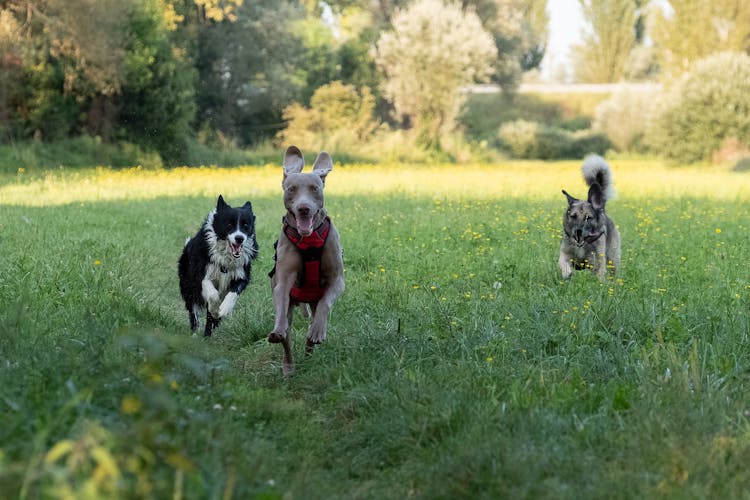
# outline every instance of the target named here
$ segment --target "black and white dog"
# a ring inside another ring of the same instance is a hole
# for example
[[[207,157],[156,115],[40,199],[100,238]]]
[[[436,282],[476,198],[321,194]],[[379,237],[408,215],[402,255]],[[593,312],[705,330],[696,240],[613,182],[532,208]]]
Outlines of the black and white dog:
[[[234,208],[228,205],[220,195],[215,209],[208,214],[201,228],[195,236],[187,241],[179,261],[178,270],[181,294],[184,300],[189,316],[191,331],[195,332],[198,325],[198,311],[206,307],[207,315],[204,336],[211,336],[213,328],[219,325],[220,321],[232,311],[239,296],[249,283],[251,276],[251,265],[258,252],[258,246],[255,234],[255,218],[250,201],[246,202],[242,207]]]

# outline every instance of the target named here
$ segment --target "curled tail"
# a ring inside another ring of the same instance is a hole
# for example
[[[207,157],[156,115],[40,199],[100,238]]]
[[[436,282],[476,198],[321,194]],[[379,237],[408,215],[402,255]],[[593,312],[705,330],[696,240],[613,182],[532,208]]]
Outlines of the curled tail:
[[[592,154],[585,157],[582,166],[582,171],[585,182],[589,187],[596,182],[601,187],[605,201],[613,199],[616,195],[613,183],[611,170],[605,159],[601,156]]]

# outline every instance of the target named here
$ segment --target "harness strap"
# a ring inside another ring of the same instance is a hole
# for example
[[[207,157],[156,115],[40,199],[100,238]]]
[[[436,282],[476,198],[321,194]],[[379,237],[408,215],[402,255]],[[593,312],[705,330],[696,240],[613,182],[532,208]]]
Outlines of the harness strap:
[[[309,303],[319,301],[325,292],[325,288],[321,286],[321,262],[323,249],[331,228],[331,222],[329,217],[325,217],[319,226],[308,236],[302,236],[295,228],[288,224],[286,216],[282,220],[284,234],[294,245],[299,251],[303,261],[303,266],[297,280],[290,293],[291,298],[296,301]],[[272,276],[275,272],[275,266],[268,276]]]
[[[291,242],[299,249],[303,251],[316,248],[321,249],[324,245],[329,233],[331,225],[330,218],[326,216],[319,226],[308,236],[303,236],[292,226],[288,224],[286,216],[282,220],[284,233]]]

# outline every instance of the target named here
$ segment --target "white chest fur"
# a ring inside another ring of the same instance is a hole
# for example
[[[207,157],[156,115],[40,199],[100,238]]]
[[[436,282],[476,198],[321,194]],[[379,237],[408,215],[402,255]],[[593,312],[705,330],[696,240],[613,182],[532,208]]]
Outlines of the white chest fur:
[[[236,279],[240,279],[244,278],[244,269],[240,266],[228,269],[224,268],[227,272],[222,272],[222,266],[214,263],[209,263],[207,267],[205,280],[210,281],[222,299],[225,297],[231,282]]]

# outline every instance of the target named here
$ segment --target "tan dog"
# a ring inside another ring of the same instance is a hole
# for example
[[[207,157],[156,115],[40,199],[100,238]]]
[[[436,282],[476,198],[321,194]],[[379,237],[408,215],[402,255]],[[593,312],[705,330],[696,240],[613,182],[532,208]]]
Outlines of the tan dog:
[[[589,187],[588,200],[576,199],[563,190],[568,202],[568,207],[563,218],[563,234],[560,248],[559,265],[563,278],[568,279],[573,271],[588,268],[602,280],[606,278],[608,264],[613,274],[620,264],[620,235],[614,223],[605,211],[605,204],[614,194],[611,171],[605,160],[596,154],[585,157],[582,167],[583,178]]]
[[[325,340],[329,313],[334,303],[344,290],[342,250],[338,231],[328,217],[324,208],[324,182],[333,165],[330,155],[324,151],[319,154],[310,173],[302,173],[304,162],[302,154],[296,146],[290,146],[286,151],[283,162],[284,175],[282,183],[286,215],[283,219],[283,227],[276,245],[275,269],[270,273],[275,313],[274,329],[268,335],[269,342],[282,344],[284,350],[283,371],[286,376],[294,372],[290,343],[290,336],[294,305],[309,304],[311,313],[309,328],[307,334],[307,345],[309,349]]]

